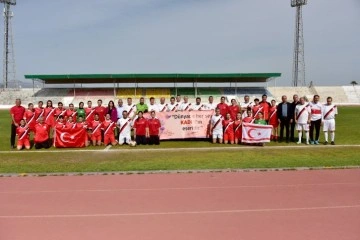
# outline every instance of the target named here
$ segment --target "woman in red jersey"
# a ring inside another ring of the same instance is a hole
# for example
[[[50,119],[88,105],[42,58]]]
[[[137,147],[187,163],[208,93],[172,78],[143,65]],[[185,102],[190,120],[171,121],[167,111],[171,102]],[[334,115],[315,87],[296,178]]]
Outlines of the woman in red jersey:
[[[234,140],[235,144],[237,144],[241,142],[242,132],[242,118],[241,120],[242,114],[240,112],[236,114],[236,118],[234,122]]]
[[[143,117],[143,112],[141,111],[138,112],[138,117],[134,122],[134,127],[133,125],[134,131],[134,137],[137,144],[137,145],[142,144],[147,144],[146,138],[147,132],[148,124],[147,120]]]

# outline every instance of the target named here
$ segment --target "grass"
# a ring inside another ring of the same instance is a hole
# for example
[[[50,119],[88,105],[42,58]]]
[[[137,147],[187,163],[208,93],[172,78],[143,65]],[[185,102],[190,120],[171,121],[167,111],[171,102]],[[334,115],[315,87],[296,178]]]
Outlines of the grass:
[[[360,160],[359,147],[334,147],[330,146],[326,147],[309,146],[308,148],[296,148],[296,143],[287,144],[271,143],[266,146],[280,146],[287,145],[294,146],[294,148],[278,148],[274,149],[260,148],[234,148],[230,145],[213,145],[205,141],[163,141],[160,146],[138,146],[134,148],[117,146],[112,148],[119,151],[95,152],[53,152],[53,150],[64,150],[51,148],[44,153],[32,150],[26,153],[14,151],[10,153],[1,152],[9,150],[10,120],[8,111],[0,111],[0,172],[5,173],[80,172],[125,171],[170,170],[205,169],[264,168],[323,167],[360,166]],[[336,141],[337,145],[360,145],[360,130],[356,127],[357,118],[360,111],[360,107],[340,107],[337,122],[337,130]],[[197,151],[192,149],[184,150],[173,150],[159,152],[149,151],[137,151],[137,149],[162,148],[180,148],[213,148],[209,150]],[[104,147],[90,147],[87,149],[104,149]],[[220,147],[226,147],[227,149],[216,149]],[[127,148],[131,151],[120,151]]]

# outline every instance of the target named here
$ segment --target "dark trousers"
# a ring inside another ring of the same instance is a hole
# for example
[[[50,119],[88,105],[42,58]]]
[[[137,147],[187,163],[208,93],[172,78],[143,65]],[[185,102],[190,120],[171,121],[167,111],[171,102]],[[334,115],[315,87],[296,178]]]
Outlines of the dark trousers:
[[[158,145],[160,144],[160,140],[158,135],[150,135],[149,141],[149,145],[154,145],[152,144]]]
[[[15,146],[15,142],[16,132],[17,127],[13,124],[11,126],[11,137],[10,139],[11,147]]]
[[[315,121],[311,121],[310,126],[309,133],[310,137],[310,141],[315,141],[313,140],[317,141],[319,140],[320,132],[321,123],[321,119]],[[313,138],[314,132],[314,127],[316,132],[315,136],[315,139]]]
[[[290,128],[290,139],[291,141],[295,141],[295,135],[294,137],[295,130],[295,126],[296,124],[294,120],[293,121],[290,126],[291,130]]]
[[[146,135],[136,135],[136,139],[134,140],[136,140],[136,144],[138,145],[142,144],[145,145],[147,144],[147,140],[145,136]]]
[[[286,141],[289,141],[289,137],[290,133],[289,129],[290,125],[290,118],[287,118],[286,117],[279,119],[281,120],[280,125],[280,134],[279,138],[281,142],[283,140],[284,132],[284,127],[286,131]]]
[[[50,148],[51,145],[49,140],[47,140],[43,142],[36,142],[35,145],[35,149],[39,149],[43,148],[47,149]]]

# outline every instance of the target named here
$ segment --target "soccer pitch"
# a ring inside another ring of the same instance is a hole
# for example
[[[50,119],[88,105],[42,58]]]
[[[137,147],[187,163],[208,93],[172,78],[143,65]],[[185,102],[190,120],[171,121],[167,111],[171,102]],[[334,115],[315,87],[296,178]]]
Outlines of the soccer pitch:
[[[323,167],[337,167],[360,166],[360,130],[356,125],[360,107],[339,107],[339,115],[336,121],[336,146],[307,146],[303,145],[299,146],[294,143],[287,144],[283,143],[270,143],[263,147],[252,147],[237,145],[212,144],[206,141],[163,141],[160,146],[138,146],[134,148],[126,146],[117,146],[109,148],[102,147],[90,147],[82,149],[58,149],[54,148],[38,151],[33,149],[29,151],[10,150],[10,126],[11,122],[8,110],[0,110],[0,173],[4,174],[11,173],[46,173],[130,171],[189,170],[272,168]],[[320,140],[324,139],[322,132]]]

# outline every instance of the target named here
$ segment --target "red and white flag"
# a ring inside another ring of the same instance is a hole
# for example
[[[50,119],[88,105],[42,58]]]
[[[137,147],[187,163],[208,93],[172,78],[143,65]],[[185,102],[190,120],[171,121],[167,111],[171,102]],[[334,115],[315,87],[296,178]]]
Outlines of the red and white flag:
[[[78,148],[85,147],[85,143],[87,134],[85,129],[83,128],[71,128],[67,129],[56,129],[55,135],[54,138],[54,147],[61,148]]]
[[[242,130],[242,142],[247,143],[261,143],[270,142],[270,138],[272,130],[272,126],[270,125],[251,124],[247,123],[243,123]]]

